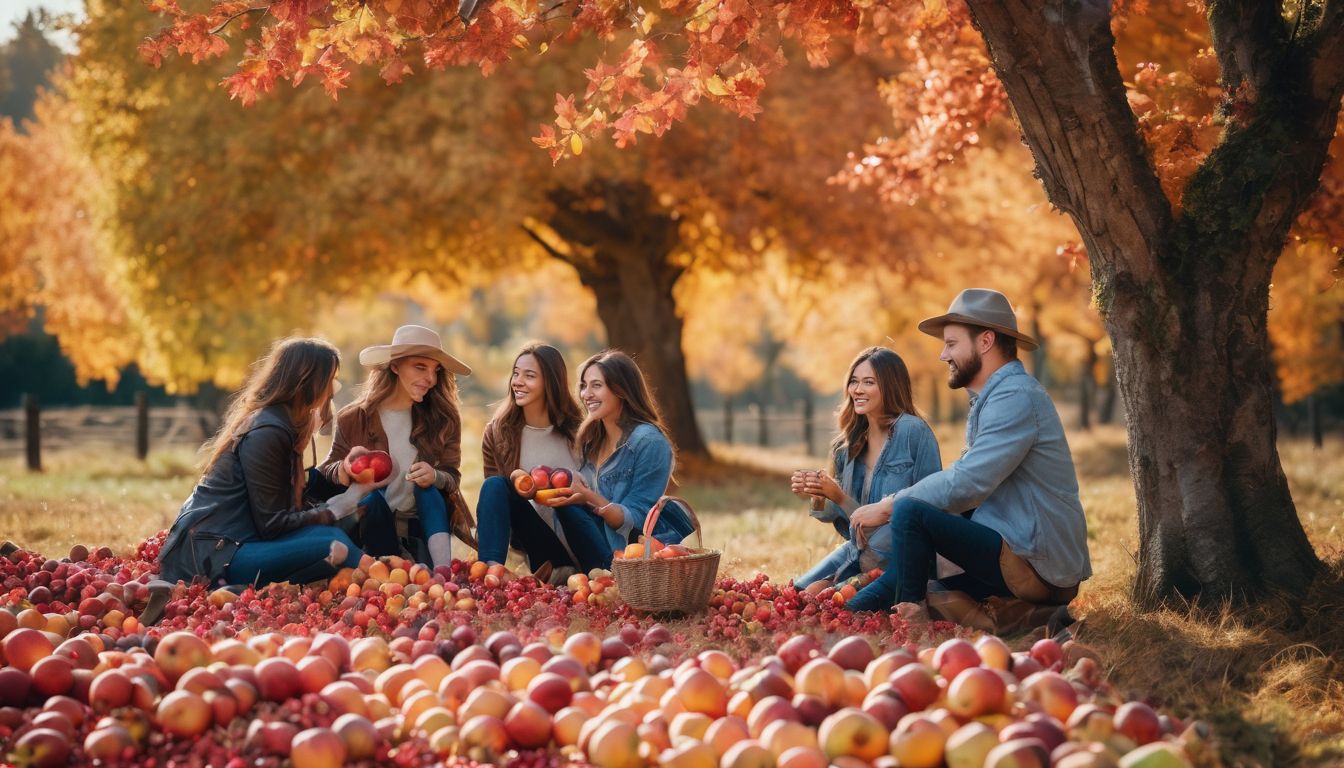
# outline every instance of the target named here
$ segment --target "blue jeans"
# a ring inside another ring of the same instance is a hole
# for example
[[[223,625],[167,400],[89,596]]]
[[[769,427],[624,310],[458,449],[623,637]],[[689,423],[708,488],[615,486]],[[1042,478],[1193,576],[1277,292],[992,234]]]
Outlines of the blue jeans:
[[[892,560],[884,574],[853,597],[846,606],[851,610],[884,610],[894,603],[924,601],[935,554],[941,554],[966,572],[938,582],[941,588],[964,591],[974,599],[981,600],[993,595],[1008,596],[1013,594],[1004,581],[999,563],[1002,539],[996,531],[958,514],[951,514],[917,499],[906,497],[895,501],[890,523],[893,543]]]
[[[579,563],[580,569],[586,572],[596,568],[609,569],[612,561],[613,548],[606,534],[607,525],[604,520],[586,507],[576,506],[556,508],[556,517],[564,531],[566,539]]]
[[[610,568],[614,550],[608,531],[612,530],[602,518],[586,507],[568,506],[556,509],[556,516],[565,534],[565,538],[583,570]],[[693,523],[679,505],[669,503],[663,510],[653,532],[654,537],[665,543],[680,543],[694,531]],[[630,534],[630,541],[636,541],[642,532],[637,526]]]
[[[260,586],[273,582],[288,581],[301,584],[331,577],[341,567],[357,567],[363,553],[341,529],[332,526],[312,525],[297,529],[274,539],[249,541],[240,546],[225,571],[225,577],[230,584],[253,584]],[[334,566],[328,561],[332,542],[339,542],[347,548],[346,560],[339,566]]]
[[[369,492],[359,503],[365,510],[360,524],[361,542],[368,554],[375,556],[400,555],[403,549],[397,533],[394,512],[387,503],[384,488]],[[419,532],[426,540],[432,535],[449,532],[449,518],[446,498],[442,491],[432,486],[424,489],[413,485],[416,519],[419,523]],[[414,557],[416,548],[411,548]]]
[[[479,558],[484,561],[501,563],[505,562],[510,544],[524,552],[531,570],[535,571],[542,563],[549,562],[554,566],[576,566],[557,535],[540,516],[530,502],[518,495],[504,476],[493,476],[486,479],[480,491],[477,510],[477,535],[479,542]]]
[[[840,545],[806,573],[794,579],[794,587],[801,589],[821,579],[828,579],[837,584],[858,575],[861,571],[858,552],[852,542],[846,541]]]

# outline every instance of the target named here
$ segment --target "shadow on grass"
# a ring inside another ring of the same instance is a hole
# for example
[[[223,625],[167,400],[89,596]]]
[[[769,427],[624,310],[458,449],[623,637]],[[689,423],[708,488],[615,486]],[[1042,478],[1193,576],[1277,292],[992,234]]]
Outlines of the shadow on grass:
[[[1170,608],[1141,613],[1118,584],[1091,593],[1079,602],[1084,619],[1077,640],[1095,649],[1111,664],[1107,675],[1120,691],[1134,694],[1181,717],[1197,717],[1213,724],[1223,763],[1232,766],[1344,764],[1344,552],[1335,552],[1309,594],[1264,607]]]

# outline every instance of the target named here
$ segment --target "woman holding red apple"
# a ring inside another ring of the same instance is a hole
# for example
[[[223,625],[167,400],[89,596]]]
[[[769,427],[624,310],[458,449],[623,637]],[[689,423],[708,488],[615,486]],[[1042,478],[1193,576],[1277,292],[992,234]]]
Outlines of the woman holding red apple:
[[[331,577],[340,567],[356,567],[363,553],[335,523],[354,514],[359,499],[375,486],[366,483],[342,490],[324,482],[320,474],[303,470],[303,454],[318,426],[331,420],[330,400],[337,386],[338,351],[320,339],[289,338],[276,343],[232,402],[219,432],[207,443],[208,455],[203,475],[179,513],[159,554],[162,576],[167,581],[204,581],[212,585],[263,584],[279,581],[306,582]],[[141,620],[151,625],[158,616],[145,616]]]
[[[438,334],[430,329],[410,324],[397,329],[391,344],[368,347],[360,352],[360,362],[371,370],[360,396],[338,413],[332,448],[320,469],[329,481],[343,485],[351,484],[351,461],[368,450],[386,451],[394,466],[387,485],[360,500],[365,513],[359,523],[359,538],[366,552],[375,556],[409,553],[416,561],[447,566],[451,561],[450,507],[452,528],[463,540],[474,545],[471,516],[459,491],[461,422],[455,375],[470,375],[471,369],[444,350]]]
[[[573,493],[553,500],[562,529],[583,570],[610,567],[613,554],[638,537],[648,512],[666,491],[671,480],[675,458],[674,449],[640,368],[622,351],[609,350],[590,357],[579,370],[580,397],[588,413],[575,439],[582,459],[580,474],[573,478]],[[664,544],[679,543],[695,529],[687,513],[675,502],[668,502],[660,515],[652,536]]]
[[[477,507],[479,558],[491,565],[504,563],[510,545],[523,552],[533,573],[540,578],[564,579],[579,565],[567,545],[551,504],[534,498],[538,489],[569,487],[578,465],[574,450],[575,439],[583,417],[577,402],[566,386],[567,367],[561,353],[552,346],[536,341],[525,346],[515,358],[509,381],[509,397],[503,400],[482,434],[484,480]]]

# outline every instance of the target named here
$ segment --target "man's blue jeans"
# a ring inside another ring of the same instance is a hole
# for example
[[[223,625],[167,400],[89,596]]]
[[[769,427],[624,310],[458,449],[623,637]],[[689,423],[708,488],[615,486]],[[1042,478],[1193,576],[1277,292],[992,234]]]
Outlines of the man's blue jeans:
[[[935,554],[940,554],[963,569],[965,573],[939,581],[941,587],[965,592],[975,600],[983,600],[992,595],[1011,596],[1011,591],[1004,582],[999,562],[1003,538],[995,531],[958,514],[951,514],[917,499],[906,497],[895,501],[891,519],[893,552],[892,559],[883,575],[851,598],[846,607],[851,610],[884,610],[899,602],[920,602],[924,600]]]
[[[479,558],[485,562],[505,563],[510,543],[525,553],[530,569],[534,571],[543,563],[550,562],[554,567],[576,566],[557,535],[539,515],[530,502],[516,493],[507,479],[501,476],[493,476],[486,479],[480,491],[477,510],[477,534],[479,542]]]
[[[363,553],[342,530],[333,526],[311,525],[295,530],[274,539],[250,541],[241,545],[226,569],[225,576],[229,584],[253,584],[260,586],[273,582],[288,581],[301,584],[331,577],[341,567],[357,567]],[[332,565],[329,561],[332,542],[339,542],[347,548],[346,560],[339,566]]]
[[[387,502],[384,489],[378,489],[365,496],[359,504],[365,509],[360,525],[361,543],[369,555],[376,556],[400,555],[403,549],[397,533],[395,514]],[[426,541],[432,535],[449,532],[449,519],[446,496],[436,487],[421,488],[413,485],[416,515],[421,533]]]

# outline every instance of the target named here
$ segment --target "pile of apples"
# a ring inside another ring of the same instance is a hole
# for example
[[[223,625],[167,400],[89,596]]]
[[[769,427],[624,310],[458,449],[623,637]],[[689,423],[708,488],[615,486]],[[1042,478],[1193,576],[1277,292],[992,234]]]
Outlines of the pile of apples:
[[[571,471],[562,467],[554,469],[544,464],[530,470],[516,469],[510,475],[510,482],[517,493],[524,498],[545,502],[555,498],[572,495],[571,485],[573,478]]]
[[[1048,638],[1017,654],[998,638],[948,639],[936,647],[896,647],[880,654],[865,637],[845,637],[826,650],[814,635],[794,635],[763,659],[741,661],[718,649],[684,652],[664,627],[627,625],[605,639],[591,632],[552,631],[527,644],[513,631],[497,631],[481,642],[469,624],[450,628],[431,621],[413,637],[288,636],[272,631],[209,641],[186,631],[126,649],[104,648],[96,634],[81,635],[57,649],[45,631],[13,628],[0,637],[0,745],[14,764],[45,767],[92,761],[167,764],[171,761],[240,766],[287,758],[295,768],[314,768],[354,763],[416,765],[441,762],[545,765],[588,764],[602,768],[678,767],[741,768],[979,767],[1154,768],[1189,765],[1211,758],[1207,729],[1121,698],[1100,679],[1096,660],[1083,654],[1065,671],[1066,649]],[[75,684],[74,670],[86,671],[87,684]]]

